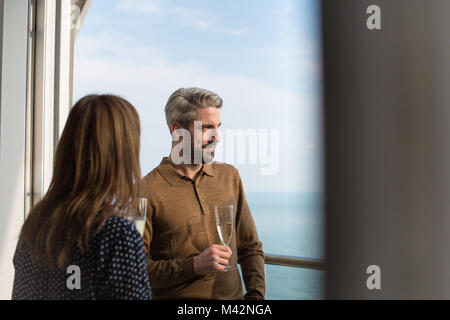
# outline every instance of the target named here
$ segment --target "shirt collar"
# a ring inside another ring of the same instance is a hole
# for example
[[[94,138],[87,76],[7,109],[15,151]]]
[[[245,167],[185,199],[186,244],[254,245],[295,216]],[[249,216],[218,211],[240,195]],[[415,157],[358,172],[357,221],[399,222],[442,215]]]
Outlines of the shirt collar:
[[[163,157],[163,158],[159,165],[157,169],[163,176],[171,185],[175,185],[178,182],[184,179],[187,179],[187,177],[181,174],[174,169],[170,163],[168,157]],[[214,175],[214,170],[211,163],[207,164],[203,164],[201,170],[200,168],[200,173],[201,175],[205,174],[211,177],[215,176]]]
[[[203,172],[207,175],[213,177],[214,175],[214,169],[212,165],[212,163],[207,163],[209,164],[203,164],[202,167]]]

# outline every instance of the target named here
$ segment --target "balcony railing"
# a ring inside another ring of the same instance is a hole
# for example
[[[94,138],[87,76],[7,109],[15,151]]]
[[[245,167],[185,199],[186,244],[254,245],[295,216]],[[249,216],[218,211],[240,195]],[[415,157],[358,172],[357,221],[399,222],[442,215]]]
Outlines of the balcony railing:
[[[285,266],[300,268],[314,269],[319,270],[325,270],[325,261],[319,259],[315,259],[300,257],[284,255],[265,253],[265,264]]]

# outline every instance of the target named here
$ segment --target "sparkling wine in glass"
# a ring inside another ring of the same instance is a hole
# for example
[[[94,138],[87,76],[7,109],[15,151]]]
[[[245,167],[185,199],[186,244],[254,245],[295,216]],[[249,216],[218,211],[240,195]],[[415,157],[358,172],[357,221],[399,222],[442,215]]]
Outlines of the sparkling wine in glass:
[[[145,223],[147,211],[147,198],[138,198],[136,205],[129,211],[126,217],[129,221],[133,223],[143,238],[143,236],[145,227]]]
[[[227,246],[230,244],[232,237],[234,228],[234,224],[233,205],[222,205],[224,206],[215,205],[215,210],[216,224],[219,236],[221,241],[223,245]],[[237,268],[228,264],[225,269],[220,271],[229,271],[234,270]]]

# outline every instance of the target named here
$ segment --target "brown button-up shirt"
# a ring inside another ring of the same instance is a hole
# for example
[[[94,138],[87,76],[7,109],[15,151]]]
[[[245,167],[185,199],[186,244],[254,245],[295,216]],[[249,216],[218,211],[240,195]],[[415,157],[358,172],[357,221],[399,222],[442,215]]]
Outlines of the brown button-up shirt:
[[[246,200],[241,180],[237,169],[228,164],[214,162],[210,164],[204,164],[194,180],[180,174],[170,164],[166,156],[157,167],[142,179],[142,194],[149,200],[144,238],[144,243],[147,254],[147,266],[154,299],[265,299],[265,289],[264,256],[261,243],[258,238],[254,222]],[[214,205],[227,205],[234,204],[234,233],[229,246],[233,252],[228,264],[234,266],[241,265],[246,291],[244,298],[239,271],[216,272],[202,276],[195,274],[192,259],[212,244],[222,244],[217,231],[214,210]]]

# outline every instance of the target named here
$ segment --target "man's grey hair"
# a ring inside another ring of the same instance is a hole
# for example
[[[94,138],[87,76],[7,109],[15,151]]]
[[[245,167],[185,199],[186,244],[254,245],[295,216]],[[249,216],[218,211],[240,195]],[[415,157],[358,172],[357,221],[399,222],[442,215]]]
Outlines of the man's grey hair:
[[[179,122],[183,127],[187,127],[190,123],[196,119],[197,115],[197,109],[211,107],[222,108],[223,100],[215,93],[205,89],[193,87],[191,88],[181,88],[175,91],[169,98],[165,108],[166,121],[170,131],[171,131],[171,125],[175,122]]]

